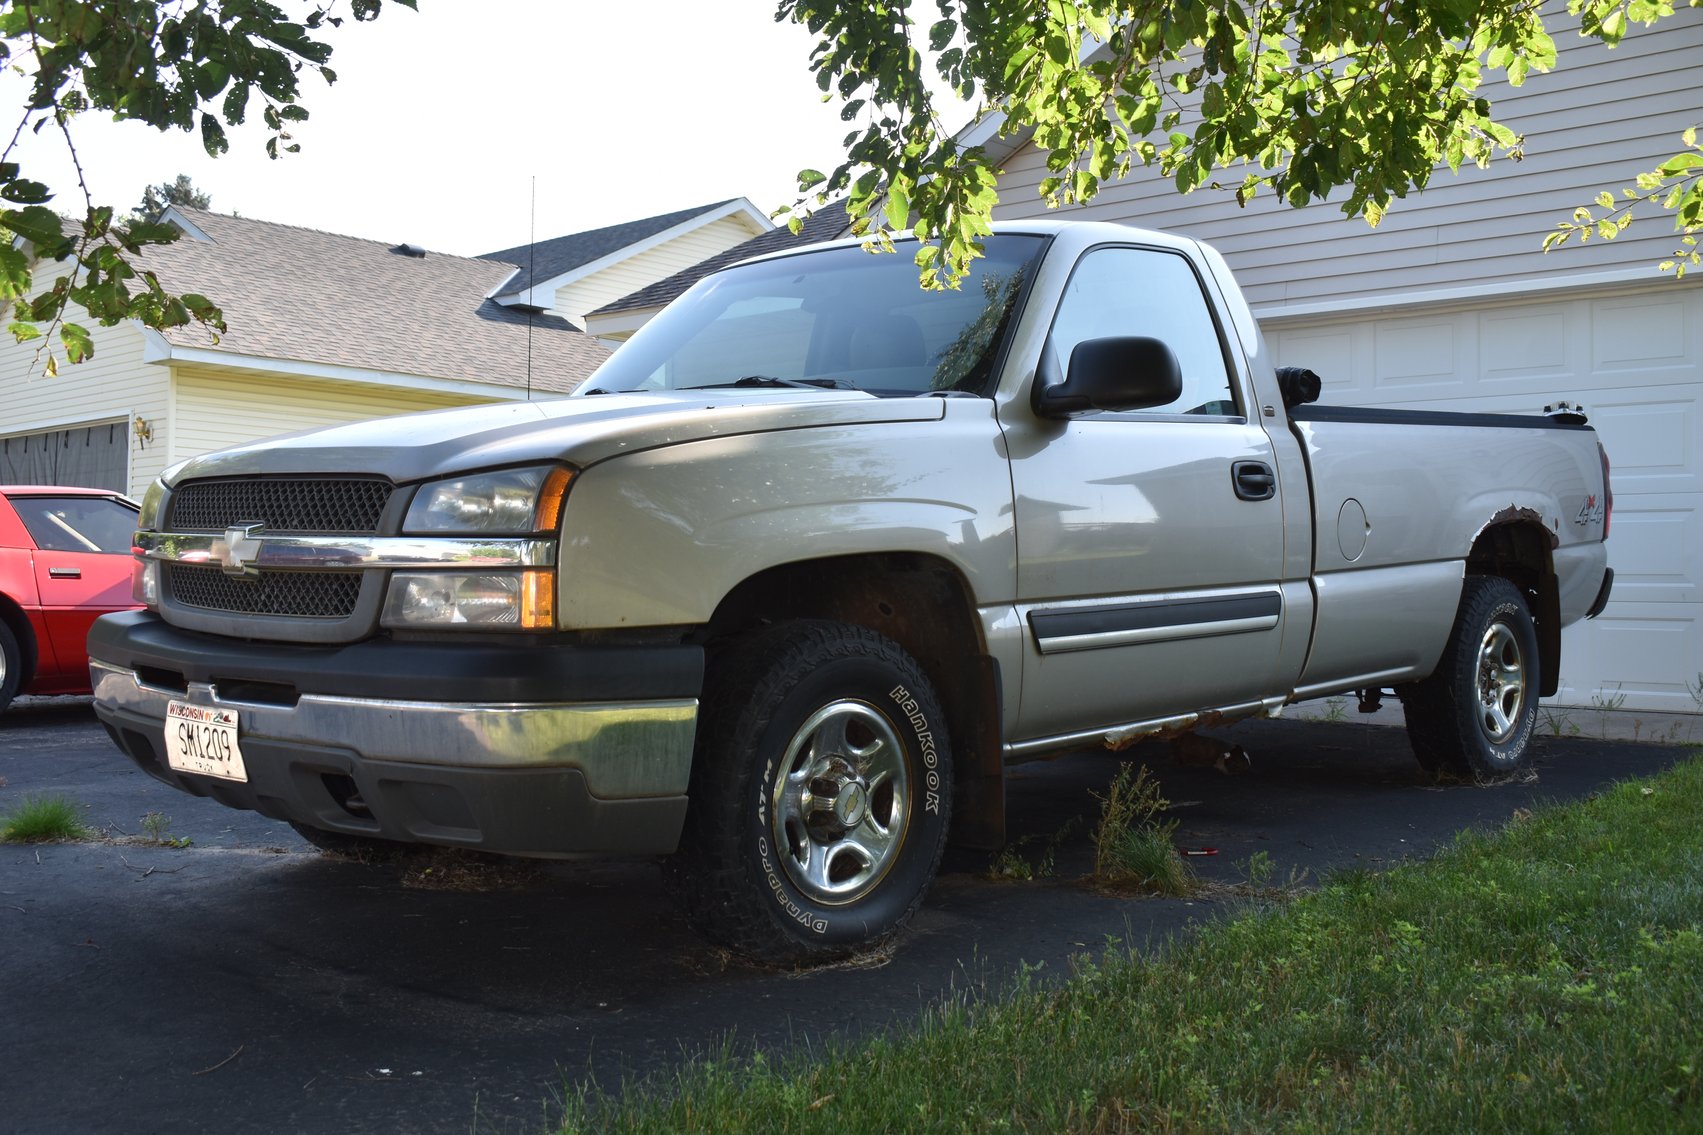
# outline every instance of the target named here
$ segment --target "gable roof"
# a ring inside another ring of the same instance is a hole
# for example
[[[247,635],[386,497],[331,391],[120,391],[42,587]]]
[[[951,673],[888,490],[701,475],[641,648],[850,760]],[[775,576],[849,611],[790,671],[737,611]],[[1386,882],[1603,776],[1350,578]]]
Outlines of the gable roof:
[[[766,227],[770,224],[745,198],[734,198],[686,209],[484,254],[478,258],[514,265],[519,271],[498,290],[498,302],[514,302],[535,288],[556,288],[577,275],[588,274],[603,262],[625,258],[674,234],[674,230],[691,227],[730,215],[745,213],[759,226]]]
[[[214,345],[201,325],[172,328],[161,334],[172,358],[189,351],[278,361],[281,370],[294,363],[468,383],[564,392],[573,388],[609,355],[608,349],[558,316],[532,315],[529,335],[527,314],[497,304],[488,297],[514,273],[511,266],[486,260],[427,252],[422,256],[403,254],[384,242],[176,206],[166,216],[181,223],[186,235],[171,245],[148,247],[141,259],[169,292],[201,292],[220,304],[230,329]]]
[[[790,248],[826,241],[844,235],[850,224],[844,201],[823,205],[803,221],[800,231],[794,235],[787,226],[780,226],[604,306],[591,314],[605,315],[664,306],[705,276],[745,259]]]

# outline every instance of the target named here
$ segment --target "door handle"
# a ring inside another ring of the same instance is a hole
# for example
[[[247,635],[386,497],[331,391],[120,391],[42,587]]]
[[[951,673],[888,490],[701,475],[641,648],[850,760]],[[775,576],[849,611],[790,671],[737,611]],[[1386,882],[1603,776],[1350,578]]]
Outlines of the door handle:
[[[1234,492],[1239,499],[1257,501],[1270,499],[1275,496],[1276,478],[1270,466],[1260,461],[1245,460],[1234,462],[1231,469]]]
[[[49,567],[49,577],[55,579],[81,579],[81,574],[80,569],[72,567]]]

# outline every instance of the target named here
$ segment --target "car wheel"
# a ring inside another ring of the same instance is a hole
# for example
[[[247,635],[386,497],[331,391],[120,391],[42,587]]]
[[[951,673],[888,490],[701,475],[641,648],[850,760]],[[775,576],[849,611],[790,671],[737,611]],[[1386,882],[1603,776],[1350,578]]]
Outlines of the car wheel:
[[[902,926],[919,905],[939,863],[948,827],[951,795],[950,753],[937,698],[917,663],[899,645],[867,628],[824,621],[796,621],[755,632],[721,654],[712,665],[694,761],[689,808],[679,849],[665,864],[665,876],[696,927],[709,938],[761,961],[791,964],[831,959],[876,946]]]
[[[1412,749],[1425,769],[1481,780],[1501,779],[1519,770],[1527,761],[1537,713],[1539,665],[1537,639],[1529,609],[1519,590],[1510,581],[1496,576],[1468,575],[1452,633],[1437,668],[1429,678],[1400,690]]]
[[[0,712],[4,712],[18,692],[23,672],[21,650],[17,639],[10,626],[0,620]]]

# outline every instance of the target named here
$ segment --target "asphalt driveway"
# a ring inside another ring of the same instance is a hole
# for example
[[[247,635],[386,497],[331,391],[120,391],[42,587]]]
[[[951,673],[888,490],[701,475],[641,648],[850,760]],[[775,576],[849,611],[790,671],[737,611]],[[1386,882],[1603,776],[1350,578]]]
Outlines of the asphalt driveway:
[[[1000,986],[1024,965],[1068,973],[1071,958],[1115,940],[1145,947],[1227,909],[1225,902],[1117,898],[1084,887],[1088,821],[1118,759],[1095,752],[1011,770],[1012,831],[1032,861],[1057,839],[1057,877],[1019,883],[991,880],[988,855],[956,852],[894,956],[799,975],[749,967],[695,938],[664,899],[653,863],[554,864],[518,869],[426,855],[397,864],[362,864],[318,854],[283,825],[174,793],[135,770],[107,742],[83,700],[24,703],[0,719],[0,809],[24,793],[60,792],[80,801],[105,840],[0,850],[0,1132],[543,1131],[564,1088],[592,1075],[608,1088],[724,1041],[775,1047],[869,1032],[910,1018],[929,1000]],[[1268,855],[1279,878],[1426,854],[1463,828],[1497,825],[1544,800],[1581,798],[1613,780],[1655,772],[1686,756],[1684,747],[1546,736],[1535,781],[1486,789],[1429,785],[1397,728],[1283,719],[1224,730],[1252,753],[1253,771],[1238,778],[1172,764],[1161,745],[1143,753],[1174,803],[1182,846],[1217,851],[1190,859],[1205,875],[1233,882],[1255,852]],[[138,841],[149,812],[170,815],[168,835],[193,841],[183,849]]]

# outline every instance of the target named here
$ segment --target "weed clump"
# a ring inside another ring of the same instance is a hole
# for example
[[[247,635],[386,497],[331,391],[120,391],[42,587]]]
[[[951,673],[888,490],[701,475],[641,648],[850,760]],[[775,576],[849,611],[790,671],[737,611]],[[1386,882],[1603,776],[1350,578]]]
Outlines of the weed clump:
[[[154,845],[181,848],[189,847],[193,841],[187,836],[176,836],[171,833],[172,818],[168,815],[157,811],[146,813],[141,819],[145,841]]]
[[[23,797],[0,818],[0,841],[25,843],[79,840],[88,838],[93,832],[82,820],[79,806],[70,798],[58,795],[29,795]]]
[[[1094,853],[1094,879],[1102,885],[1141,890],[1168,896],[1184,896],[1194,892],[1197,882],[1194,871],[1176,852],[1172,839],[1179,822],[1175,818],[1164,822],[1159,817],[1170,805],[1157,781],[1149,778],[1146,767],[1126,763],[1111,783],[1105,795],[1093,794],[1102,804],[1101,816],[1092,834]]]

